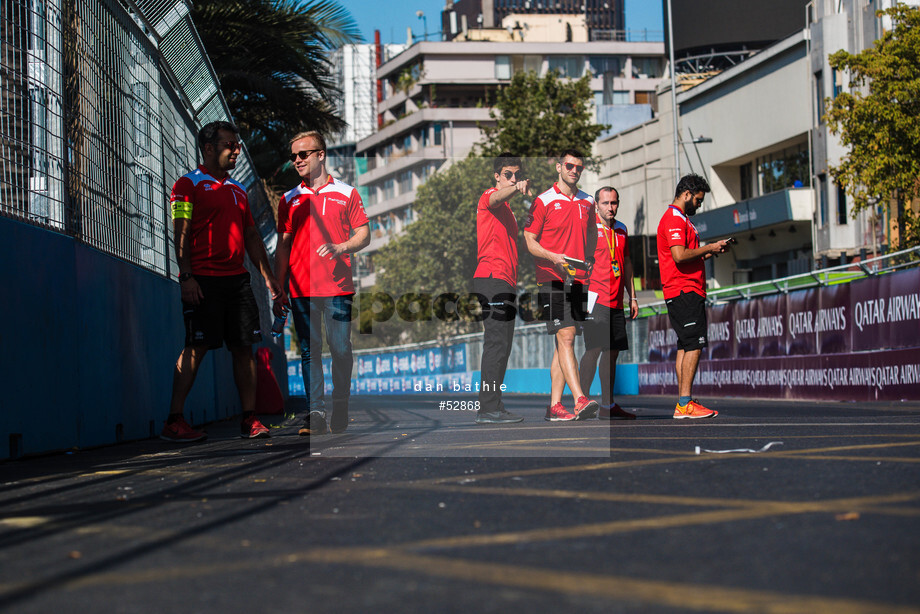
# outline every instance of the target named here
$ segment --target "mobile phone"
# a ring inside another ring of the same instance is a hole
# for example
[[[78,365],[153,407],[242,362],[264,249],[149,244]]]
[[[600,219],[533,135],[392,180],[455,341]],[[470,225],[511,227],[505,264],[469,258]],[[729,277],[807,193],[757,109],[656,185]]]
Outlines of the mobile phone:
[[[566,256],[563,256],[567,264],[576,269],[586,271],[588,270],[588,266],[586,262]]]

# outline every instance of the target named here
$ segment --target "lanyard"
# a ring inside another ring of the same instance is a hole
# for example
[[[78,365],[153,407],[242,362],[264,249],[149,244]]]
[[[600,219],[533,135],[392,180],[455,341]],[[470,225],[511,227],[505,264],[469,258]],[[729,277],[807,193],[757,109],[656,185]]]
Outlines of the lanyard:
[[[615,262],[615,251],[617,244],[617,239],[615,229],[611,228],[610,231],[610,236],[608,236],[606,228],[602,223],[601,227],[611,258],[611,262]]]

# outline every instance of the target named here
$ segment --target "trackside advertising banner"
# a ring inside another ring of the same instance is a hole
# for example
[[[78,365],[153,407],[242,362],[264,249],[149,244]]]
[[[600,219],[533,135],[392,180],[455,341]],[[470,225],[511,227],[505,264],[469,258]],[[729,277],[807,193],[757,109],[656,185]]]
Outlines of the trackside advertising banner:
[[[693,392],[702,396],[766,397],[835,400],[920,400],[920,269],[912,269],[844,284],[713,306],[707,310],[709,346],[704,349]],[[666,314],[649,319],[649,364],[639,364],[639,394],[676,394],[676,338]]]
[[[351,393],[357,395],[367,394],[376,395],[434,392],[475,392],[478,382],[473,383],[467,360],[465,345],[457,344],[451,346],[367,355],[355,355],[356,375],[351,381]],[[293,360],[288,362],[289,394],[304,394],[300,360]],[[332,393],[331,358],[323,358],[323,366],[325,395]]]

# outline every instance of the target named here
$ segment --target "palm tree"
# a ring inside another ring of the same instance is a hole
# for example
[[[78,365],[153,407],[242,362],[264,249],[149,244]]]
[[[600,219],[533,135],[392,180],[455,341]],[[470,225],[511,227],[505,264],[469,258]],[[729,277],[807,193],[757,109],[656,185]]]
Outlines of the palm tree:
[[[234,120],[239,127],[258,171],[263,178],[273,176],[287,148],[287,140],[296,132],[315,129],[328,134],[344,128],[344,121],[333,113],[332,100],[341,93],[332,73],[329,52],[342,45],[361,41],[361,36],[351,14],[334,0],[195,0],[192,16],[217,75]]]

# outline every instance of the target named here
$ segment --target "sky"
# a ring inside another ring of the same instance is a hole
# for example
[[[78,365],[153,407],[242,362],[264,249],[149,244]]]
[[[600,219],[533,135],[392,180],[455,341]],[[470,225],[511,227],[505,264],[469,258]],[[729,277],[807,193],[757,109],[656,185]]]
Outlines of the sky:
[[[445,0],[339,0],[340,4],[349,10],[355,19],[366,42],[373,42],[374,30],[380,29],[382,43],[405,43],[407,39],[407,28],[411,27],[416,36],[423,36],[426,20],[429,36],[440,30],[440,13],[445,4]],[[661,2],[650,0],[626,0],[626,25],[629,30],[644,29],[662,31]],[[415,13],[420,10],[424,12],[425,20],[418,18]],[[436,36],[430,40],[438,40]]]

